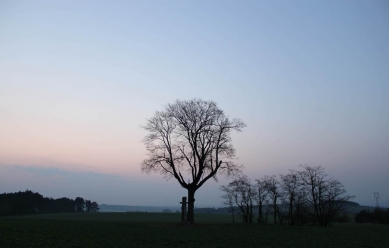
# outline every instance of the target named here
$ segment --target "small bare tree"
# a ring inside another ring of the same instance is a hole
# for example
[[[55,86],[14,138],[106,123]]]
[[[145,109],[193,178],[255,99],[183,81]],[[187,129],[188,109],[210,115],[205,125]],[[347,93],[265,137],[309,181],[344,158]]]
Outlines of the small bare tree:
[[[269,193],[266,182],[266,177],[262,179],[256,179],[256,186],[255,184],[256,189],[256,193],[254,198],[258,206],[258,220],[257,218],[258,223],[264,223],[265,221],[265,219],[263,211],[264,204],[266,200]]]
[[[324,168],[320,166],[316,167],[311,167],[304,164],[302,171],[299,171],[301,182],[304,188],[306,199],[312,207],[314,212],[314,224],[319,223],[319,225],[325,227],[331,225],[333,219],[345,206],[346,201],[347,201],[355,196],[345,195],[346,191],[344,185],[338,181],[331,178],[324,172]]]
[[[279,198],[281,197],[281,193],[282,193],[279,186],[279,183],[275,175],[271,176],[265,176],[264,179],[265,184],[269,194],[269,197],[272,203],[273,211],[273,223],[276,224],[277,222],[278,206]]]
[[[234,199],[238,197],[236,196],[237,192],[234,192],[232,188],[223,185],[223,186],[220,187],[220,190],[224,192],[226,194],[222,195],[222,197],[224,200],[223,204],[229,207],[229,212],[231,212],[232,216],[232,223],[235,223],[235,214],[234,207],[235,209],[234,203]]]
[[[172,104],[168,104],[163,111],[157,111],[152,118],[148,119],[146,124],[143,128],[150,133],[144,139],[144,143],[148,152],[148,158],[143,161],[141,165],[142,171],[147,173],[154,172],[158,172],[169,178],[174,177],[183,188],[187,189],[188,193],[188,206],[187,221],[194,224],[194,197],[195,193],[205,182],[211,178],[217,181],[217,175],[222,174],[229,176],[234,175],[241,171],[240,166],[236,165],[232,160],[235,156],[235,150],[231,143],[231,131],[236,131],[240,132],[245,125],[240,119],[229,119],[214,101],[204,101],[199,99],[183,100],[178,100]]]
[[[280,175],[280,182],[281,188],[284,192],[288,207],[288,221],[289,225],[295,225],[299,218],[302,208],[303,203],[301,195],[303,194],[302,191],[300,179],[298,171],[293,170],[289,170],[289,173],[285,175]]]
[[[221,189],[226,194],[222,197],[231,201],[230,203],[237,206],[240,214],[244,223],[252,223],[253,217],[253,203],[255,195],[254,187],[251,183],[249,178],[245,175],[241,175],[231,182],[226,186],[222,186]]]

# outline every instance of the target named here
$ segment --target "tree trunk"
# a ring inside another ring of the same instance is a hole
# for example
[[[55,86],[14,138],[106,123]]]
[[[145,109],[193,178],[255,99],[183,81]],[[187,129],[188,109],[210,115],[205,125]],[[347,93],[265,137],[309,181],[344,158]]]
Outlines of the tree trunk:
[[[273,200],[273,224],[276,224],[277,222],[277,202],[276,198],[274,199]]]
[[[188,223],[193,224],[194,222],[194,205],[195,197],[194,199],[195,191],[194,189],[188,189],[188,204],[187,221]]]
[[[262,223],[263,216],[262,211],[262,203],[260,200],[258,207],[258,223]]]
[[[293,210],[293,197],[291,197],[289,203],[289,225],[294,226],[295,224],[295,220]]]
[[[234,221],[234,208],[232,204],[231,207],[232,219],[232,223],[236,223]]]

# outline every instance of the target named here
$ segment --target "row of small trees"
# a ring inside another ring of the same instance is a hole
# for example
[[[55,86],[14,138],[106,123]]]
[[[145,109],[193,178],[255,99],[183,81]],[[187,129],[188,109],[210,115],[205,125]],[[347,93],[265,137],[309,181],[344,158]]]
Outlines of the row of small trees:
[[[221,190],[225,193],[222,197],[225,201],[224,202],[230,209],[234,219],[234,213],[237,210],[244,223],[253,223],[255,215],[257,223],[264,223],[268,222],[269,215],[273,217],[273,223],[287,224],[292,225],[304,225],[310,223],[314,225],[327,226],[332,225],[335,217],[340,214],[344,213],[348,202],[353,196],[347,195],[344,185],[326,174],[323,167],[311,167],[306,165],[300,166],[300,170],[290,170],[288,174],[278,176],[265,176],[260,179],[256,179],[254,184],[246,175],[241,175],[236,178],[226,186],[221,186]],[[254,213],[254,209],[258,210],[257,214]]]
[[[56,199],[45,197],[38,193],[27,190],[23,192],[21,191],[13,193],[8,193],[0,194],[0,216],[21,215],[27,214],[46,213],[69,212],[98,212],[99,210],[98,204],[89,200],[85,200],[79,196],[75,200],[68,198],[64,197]]]

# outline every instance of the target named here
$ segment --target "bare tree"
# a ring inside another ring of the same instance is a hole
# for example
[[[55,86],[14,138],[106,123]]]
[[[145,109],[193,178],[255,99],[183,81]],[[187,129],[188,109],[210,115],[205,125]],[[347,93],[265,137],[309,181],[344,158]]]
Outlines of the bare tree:
[[[253,217],[253,203],[255,194],[253,185],[251,183],[248,177],[244,175],[240,175],[226,186],[222,186],[220,189],[226,193],[222,198],[229,198],[232,204],[236,204],[238,208],[243,221],[243,223],[252,223]]]
[[[269,193],[266,182],[266,177],[262,179],[256,179],[256,193],[254,198],[258,206],[258,220],[257,218],[258,223],[264,223],[265,221],[263,210],[264,204],[266,200]]]
[[[346,202],[351,199],[355,197],[350,195],[344,195],[347,193],[343,184],[337,180],[331,179],[329,182],[327,189],[328,189],[326,197],[327,198],[325,204],[325,224],[328,225],[333,225],[334,218],[339,215],[342,214],[346,214],[348,206],[350,206],[346,204]]]
[[[84,211],[85,205],[85,201],[82,197],[78,197],[74,200],[75,206],[75,208],[77,212],[84,212],[85,210]]]
[[[91,213],[91,209],[92,203],[90,200],[85,200],[85,211],[89,213],[90,211]]]
[[[303,198],[304,192],[303,194],[303,189],[301,185],[300,177],[298,172],[294,170],[289,170],[289,173],[285,175],[280,175],[280,182],[281,188],[284,192],[288,207],[288,221],[289,225],[296,225],[300,221],[301,223],[301,216],[303,209],[304,203]]]
[[[281,191],[279,188],[279,183],[275,175],[271,176],[265,176],[264,179],[265,184],[268,191],[270,200],[272,201],[273,213],[273,223],[276,224],[277,222],[277,214],[279,214],[277,205],[282,192]]]
[[[99,212],[99,208],[100,210],[98,203],[96,202],[92,202],[91,205],[91,212],[95,212],[93,213]]]
[[[353,198],[353,196],[345,195],[346,191],[343,184],[338,181],[331,178],[324,172],[324,168],[320,166],[316,167],[312,167],[306,165],[302,166],[303,170],[299,172],[302,184],[305,188],[305,195],[307,200],[313,208],[314,214],[314,223],[318,222],[320,226],[329,226],[332,222],[334,217],[344,208],[345,204],[349,199]]]
[[[235,223],[235,213],[234,208],[235,208],[234,204],[234,200],[237,196],[236,197],[237,192],[234,192],[233,189],[227,186],[221,186],[220,189],[222,191],[226,194],[222,195],[222,197],[224,200],[223,204],[228,206],[230,213],[231,211],[232,217],[232,223]]]
[[[188,190],[188,206],[187,221],[194,224],[194,197],[195,193],[208,179],[212,178],[217,181],[217,174],[223,174],[229,176],[234,175],[242,170],[240,166],[236,165],[232,160],[235,156],[235,150],[231,143],[231,138],[230,134],[232,130],[240,132],[245,125],[241,120],[237,119],[230,120],[218,106],[214,101],[204,101],[200,99],[184,100],[178,100],[172,104],[168,104],[163,111],[157,111],[152,118],[148,119],[146,124],[143,128],[150,133],[144,139],[144,143],[148,152],[148,158],[143,161],[141,165],[142,171],[147,173],[154,172],[159,172],[168,178],[174,177],[182,187]]]

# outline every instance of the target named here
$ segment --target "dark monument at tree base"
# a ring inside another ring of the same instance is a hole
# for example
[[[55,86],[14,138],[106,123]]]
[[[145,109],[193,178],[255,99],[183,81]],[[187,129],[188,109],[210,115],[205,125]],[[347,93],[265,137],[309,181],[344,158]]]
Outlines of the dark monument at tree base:
[[[181,220],[184,225],[186,222],[186,209],[187,199],[186,197],[182,197],[182,201],[180,202],[182,206],[181,207]]]

